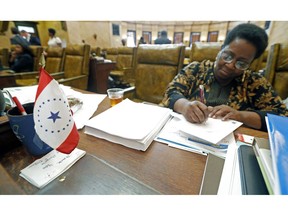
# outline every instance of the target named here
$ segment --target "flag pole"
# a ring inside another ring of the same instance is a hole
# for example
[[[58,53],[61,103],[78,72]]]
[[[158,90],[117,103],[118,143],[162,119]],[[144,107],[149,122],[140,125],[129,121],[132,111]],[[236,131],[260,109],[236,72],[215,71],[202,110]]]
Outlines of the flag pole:
[[[39,62],[40,67],[41,65],[40,72],[42,68],[43,70],[45,68],[45,64],[46,64],[44,52],[42,52]]]

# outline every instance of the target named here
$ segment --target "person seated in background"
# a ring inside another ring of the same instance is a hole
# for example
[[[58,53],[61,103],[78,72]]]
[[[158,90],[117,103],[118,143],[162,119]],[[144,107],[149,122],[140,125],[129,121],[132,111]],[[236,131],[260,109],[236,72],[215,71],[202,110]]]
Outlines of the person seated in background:
[[[247,24],[240,24],[230,31],[225,40],[221,50],[218,54],[214,63],[208,60],[200,62],[193,62],[179,72],[167,88],[163,101],[159,104],[170,108],[179,113],[183,114],[187,121],[194,123],[201,123],[206,121],[208,117],[217,118],[224,120],[231,119],[239,121],[245,125],[252,128],[267,131],[265,120],[266,113],[270,113],[278,115],[288,116],[288,110],[269,82],[261,74],[248,70],[251,63],[260,56],[265,50],[268,44],[268,37],[265,30],[253,24],[245,23]],[[201,103],[201,95],[200,85],[204,86],[204,97]]]
[[[20,40],[19,39],[16,43],[15,50],[12,51],[9,60],[10,71],[11,70],[15,72],[28,72],[33,71],[34,65],[33,53],[32,52],[30,48],[27,44]]]
[[[51,47],[58,47],[56,46],[61,47],[62,45],[62,40],[58,37],[54,36],[56,35],[56,30],[52,28],[50,28],[48,29],[49,37],[48,46]]]
[[[41,42],[40,42],[39,38],[32,35],[26,31],[25,30],[21,30],[21,32],[20,33],[23,38],[27,40],[30,45],[32,45],[41,46]]]
[[[166,31],[162,31],[161,33],[161,37],[157,38],[154,43],[157,44],[171,44],[171,40],[169,40],[167,36],[167,32]]]
[[[26,45],[29,45],[28,41],[26,40],[21,36],[19,31],[17,27],[13,27],[11,28],[11,32],[13,35],[10,39],[10,41],[11,45],[15,45],[16,44],[20,41],[24,44],[26,43]]]
[[[146,44],[146,43],[143,37],[142,37],[139,39],[138,46],[141,44]]]

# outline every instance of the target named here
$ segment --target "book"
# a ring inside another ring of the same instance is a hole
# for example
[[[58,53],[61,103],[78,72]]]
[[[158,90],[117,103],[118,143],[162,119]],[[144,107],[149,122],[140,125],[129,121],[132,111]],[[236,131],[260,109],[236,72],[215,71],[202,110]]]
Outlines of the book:
[[[259,166],[261,171],[268,190],[269,194],[274,194],[273,190],[274,186],[274,177],[272,165],[272,161],[270,147],[269,141],[268,139],[255,137],[254,140],[252,147],[253,147]]]
[[[163,107],[153,104],[137,103],[132,101],[128,99],[126,99],[121,102],[96,116],[89,120],[85,125],[85,133],[96,137],[108,140],[108,141],[138,150],[146,151],[149,146],[152,142],[156,136],[165,124],[171,117],[172,110],[168,108]]]
[[[280,116],[272,114],[267,114],[266,121],[268,131],[270,147],[271,151],[272,164],[274,176],[274,194],[288,194],[288,159],[287,161],[288,155],[288,117]]]
[[[36,160],[31,164],[25,168],[20,171],[20,176],[22,177],[35,186],[39,188],[42,188],[48,184],[67,170],[81,158],[87,153],[82,150],[75,148],[70,154],[66,154],[56,151],[58,150],[53,150],[41,158]]]
[[[220,119],[208,118],[207,121],[201,124],[194,124],[187,121],[183,122],[180,129],[180,134],[185,137],[187,137],[192,141],[212,145],[219,145],[221,140],[225,138],[226,137],[243,124],[243,123],[238,121],[232,120],[228,120],[224,121]]]
[[[239,170],[240,172],[241,185],[242,193],[244,195],[265,195],[269,194],[259,166],[253,149],[252,146],[244,145],[240,145],[238,148]]]

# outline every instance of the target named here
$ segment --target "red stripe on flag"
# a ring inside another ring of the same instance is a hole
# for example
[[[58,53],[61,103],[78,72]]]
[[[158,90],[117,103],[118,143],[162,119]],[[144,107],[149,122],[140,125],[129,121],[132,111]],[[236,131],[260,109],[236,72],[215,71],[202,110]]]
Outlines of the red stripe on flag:
[[[70,153],[75,149],[78,144],[80,138],[79,135],[78,131],[76,127],[75,122],[73,128],[68,136],[64,142],[57,148],[55,149],[58,150],[60,152],[68,154]]]
[[[38,97],[46,86],[53,80],[53,77],[42,67],[41,66],[39,80],[39,84],[37,89],[35,101],[36,101]]]

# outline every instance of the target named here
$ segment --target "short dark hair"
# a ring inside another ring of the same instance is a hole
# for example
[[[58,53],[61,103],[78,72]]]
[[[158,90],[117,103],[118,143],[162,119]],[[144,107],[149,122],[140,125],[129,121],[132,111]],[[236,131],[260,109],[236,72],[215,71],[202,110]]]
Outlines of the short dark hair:
[[[257,50],[254,59],[257,59],[265,50],[268,45],[268,36],[265,30],[254,24],[248,23],[243,23],[245,24],[240,24],[238,25],[229,32],[224,42],[223,47],[227,46],[228,45],[237,38],[245,39],[255,46]]]
[[[161,31],[161,36],[165,36],[163,37],[167,36],[167,32],[165,31]]]
[[[11,30],[12,34],[19,34],[19,31],[17,27],[12,27]]]
[[[56,30],[52,28],[48,28],[48,32],[54,35],[56,34]]]

